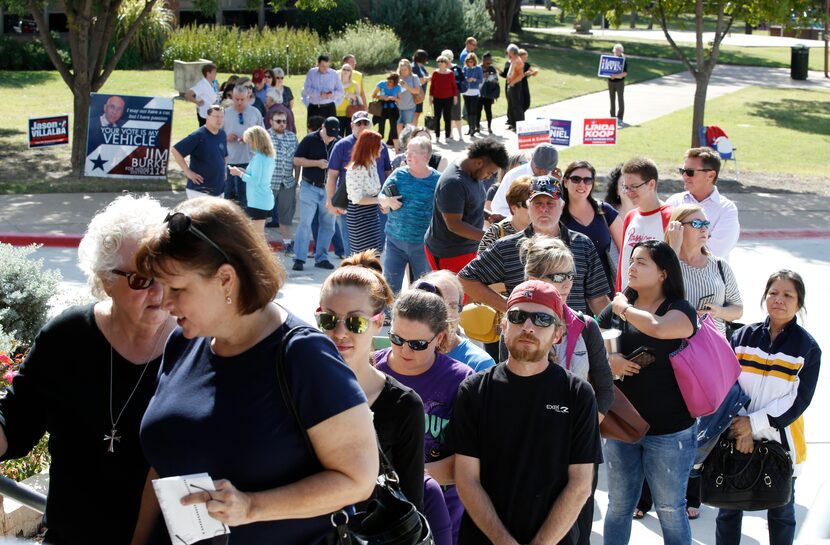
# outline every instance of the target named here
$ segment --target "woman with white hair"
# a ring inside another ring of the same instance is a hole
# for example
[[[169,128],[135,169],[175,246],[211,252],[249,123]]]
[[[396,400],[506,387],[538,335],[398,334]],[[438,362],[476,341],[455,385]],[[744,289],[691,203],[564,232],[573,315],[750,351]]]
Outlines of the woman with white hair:
[[[45,543],[93,544],[129,543],[135,527],[142,492],[149,467],[139,443],[138,427],[155,387],[155,379],[167,338],[176,322],[162,306],[162,287],[152,278],[136,273],[135,253],[147,230],[161,222],[167,212],[154,198],[126,196],[119,197],[92,219],[79,247],[79,263],[98,302],[70,308],[44,325],[5,398],[0,401],[0,452],[3,460],[24,457],[47,431],[50,435],[49,450],[52,457],[46,515],[48,526]],[[94,468],[94,479],[82,468]],[[95,513],[93,525],[89,513]]]
[[[624,106],[624,96],[625,78],[627,74],[627,60],[624,56],[624,49],[622,44],[616,43],[613,48],[613,55],[624,58],[622,72],[609,76],[608,81],[608,86],[610,102],[610,116],[617,118],[619,127],[623,124]]]

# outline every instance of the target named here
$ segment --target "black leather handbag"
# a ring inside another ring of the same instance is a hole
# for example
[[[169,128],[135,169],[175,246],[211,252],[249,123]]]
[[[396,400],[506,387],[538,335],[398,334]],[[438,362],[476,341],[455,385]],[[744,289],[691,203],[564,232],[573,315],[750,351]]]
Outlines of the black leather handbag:
[[[740,453],[735,447],[735,440],[730,438],[728,430],[720,438],[714,449],[704,461],[701,480],[701,502],[714,507],[737,510],[763,510],[783,506],[790,501],[792,494],[793,466],[786,446],[774,441],[757,441],[751,454]]]
[[[377,441],[381,469],[372,498],[368,503],[365,510],[352,515],[345,510],[333,513],[330,518],[334,531],[326,541],[327,545],[435,545],[427,520],[405,496],[399,487],[399,478]],[[294,328],[285,334],[280,351],[277,357],[277,376],[282,397],[302,435],[310,454],[316,457],[313,447],[305,429],[302,425],[291,393],[286,370],[284,353],[289,339],[298,331],[308,329],[305,325]]]
[[[334,207],[346,210],[348,206],[348,197],[346,184],[345,180],[337,187],[332,199],[332,204]]]

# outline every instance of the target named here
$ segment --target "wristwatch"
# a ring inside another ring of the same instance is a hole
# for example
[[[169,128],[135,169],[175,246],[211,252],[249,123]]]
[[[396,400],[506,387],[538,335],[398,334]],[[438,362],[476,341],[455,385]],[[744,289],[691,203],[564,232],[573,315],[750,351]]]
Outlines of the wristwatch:
[[[627,320],[625,316],[626,313],[632,305],[629,304],[629,305],[625,307],[621,313],[620,312],[619,316],[624,322],[627,322]]]

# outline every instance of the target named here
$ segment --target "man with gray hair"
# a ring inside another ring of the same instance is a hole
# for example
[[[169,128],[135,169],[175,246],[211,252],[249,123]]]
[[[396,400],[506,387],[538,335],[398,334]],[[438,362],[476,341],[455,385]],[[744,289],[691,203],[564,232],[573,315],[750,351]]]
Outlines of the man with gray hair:
[[[507,122],[509,130],[516,131],[516,123],[524,120],[524,112],[522,100],[522,88],[521,83],[524,78],[524,63],[519,55],[519,49],[517,45],[510,43],[506,49],[509,60],[509,66],[506,77],[506,92],[508,108],[507,116],[508,120]]]
[[[244,85],[237,85],[232,92],[232,103],[225,111],[223,128],[227,136],[228,166],[233,166],[244,169],[248,166],[251,155],[249,147],[243,140],[243,134],[249,128],[255,126],[264,126],[262,115],[258,109],[250,105],[248,87]],[[239,177],[231,175],[228,171],[225,186],[225,198],[236,201],[244,210],[247,203],[245,191],[245,182]]]
[[[557,179],[561,179],[561,173],[557,167],[558,163],[558,151],[551,143],[542,143],[535,148],[530,162],[521,165],[512,169],[505,174],[492,200],[491,211],[496,215],[491,217],[491,224],[512,215],[506,197],[513,181],[523,176],[552,176]]]

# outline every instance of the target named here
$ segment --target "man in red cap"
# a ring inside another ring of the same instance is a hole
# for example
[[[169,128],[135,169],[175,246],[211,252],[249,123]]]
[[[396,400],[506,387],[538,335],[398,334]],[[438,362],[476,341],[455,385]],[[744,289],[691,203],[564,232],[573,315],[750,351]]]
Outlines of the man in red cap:
[[[458,545],[497,543],[503,544],[540,543],[575,544],[578,538],[577,516],[591,493],[593,464],[603,462],[594,392],[588,384],[549,359],[550,348],[564,335],[563,303],[556,288],[542,281],[530,280],[517,285],[508,299],[503,331],[509,354],[507,361],[471,376],[461,384],[447,433],[448,441],[455,454],[455,478],[458,491],[466,509],[459,534]]]

